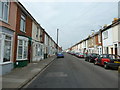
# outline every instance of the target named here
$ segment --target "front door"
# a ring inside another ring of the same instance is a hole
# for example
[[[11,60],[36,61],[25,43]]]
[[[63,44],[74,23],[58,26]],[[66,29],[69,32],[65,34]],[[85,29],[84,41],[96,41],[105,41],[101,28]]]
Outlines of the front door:
[[[119,54],[117,52],[117,44],[115,44],[115,55]]]
[[[113,48],[111,48],[111,54],[113,54]]]

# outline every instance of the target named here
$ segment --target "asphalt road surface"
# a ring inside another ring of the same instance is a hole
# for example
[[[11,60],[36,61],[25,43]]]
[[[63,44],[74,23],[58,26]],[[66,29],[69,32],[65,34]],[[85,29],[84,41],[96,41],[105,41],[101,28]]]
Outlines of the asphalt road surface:
[[[62,58],[56,59],[53,63],[34,80],[25,87],[30,88],[118,88],[119,84],[118,79],[118,74],[117,70],[105,70],[103,67],[95,65],[92,63],[87,62],[83,59],[78,58],[74,56],[67,54],[66,53],[64,58]]]

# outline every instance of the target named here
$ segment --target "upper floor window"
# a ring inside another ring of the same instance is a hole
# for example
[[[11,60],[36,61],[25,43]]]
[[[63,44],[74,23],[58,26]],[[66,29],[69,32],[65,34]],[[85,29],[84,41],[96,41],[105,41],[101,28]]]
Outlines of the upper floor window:
[[[0,20],[7,22],[8,22],[8,16],[9,12],[8,14],[9,10],[9,2],[7,1],[4,2],[0,1]]]
[[[39,28],[37,26],[36,38],[38,38],[39,32]]]
[[[98,43],[101,43],[101,35],[99,33],[98,38]]]
[[[108,37],[108,31],[105,31],[103,32],[104,38],[105,39],[109,38]]]
[[[40,40],[42,43],[43,39],[43,31],[40,31]]]
[[[26,29],[25,25],[26,27],[26,19],[25,15],[22,14],[21,16],[20,27],[20,31],[25,32],[25,27]]]

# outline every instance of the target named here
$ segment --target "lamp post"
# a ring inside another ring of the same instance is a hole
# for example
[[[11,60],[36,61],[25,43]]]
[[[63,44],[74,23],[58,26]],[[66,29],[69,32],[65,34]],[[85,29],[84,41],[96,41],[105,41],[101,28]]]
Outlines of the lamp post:
[[[57,54],[58,52],[58,39],[59,29],[57,29]]]

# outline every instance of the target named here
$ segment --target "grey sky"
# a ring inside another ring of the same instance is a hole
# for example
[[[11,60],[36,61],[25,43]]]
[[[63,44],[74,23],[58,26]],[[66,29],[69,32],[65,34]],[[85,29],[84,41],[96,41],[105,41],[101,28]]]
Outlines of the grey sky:
[[[116,2],[21,2],[33,16],[41,25],[56,42],[56,29],[59,28],[59,45],[63,47],[63,49],[65,49],[76,43],[85,38],[90,34],[91,34],[91,30],[96,30],[96,31],[101,28],[99,27],[102,26],[105,24],[110,24],[114,18],[118,17],[118,3]]]

